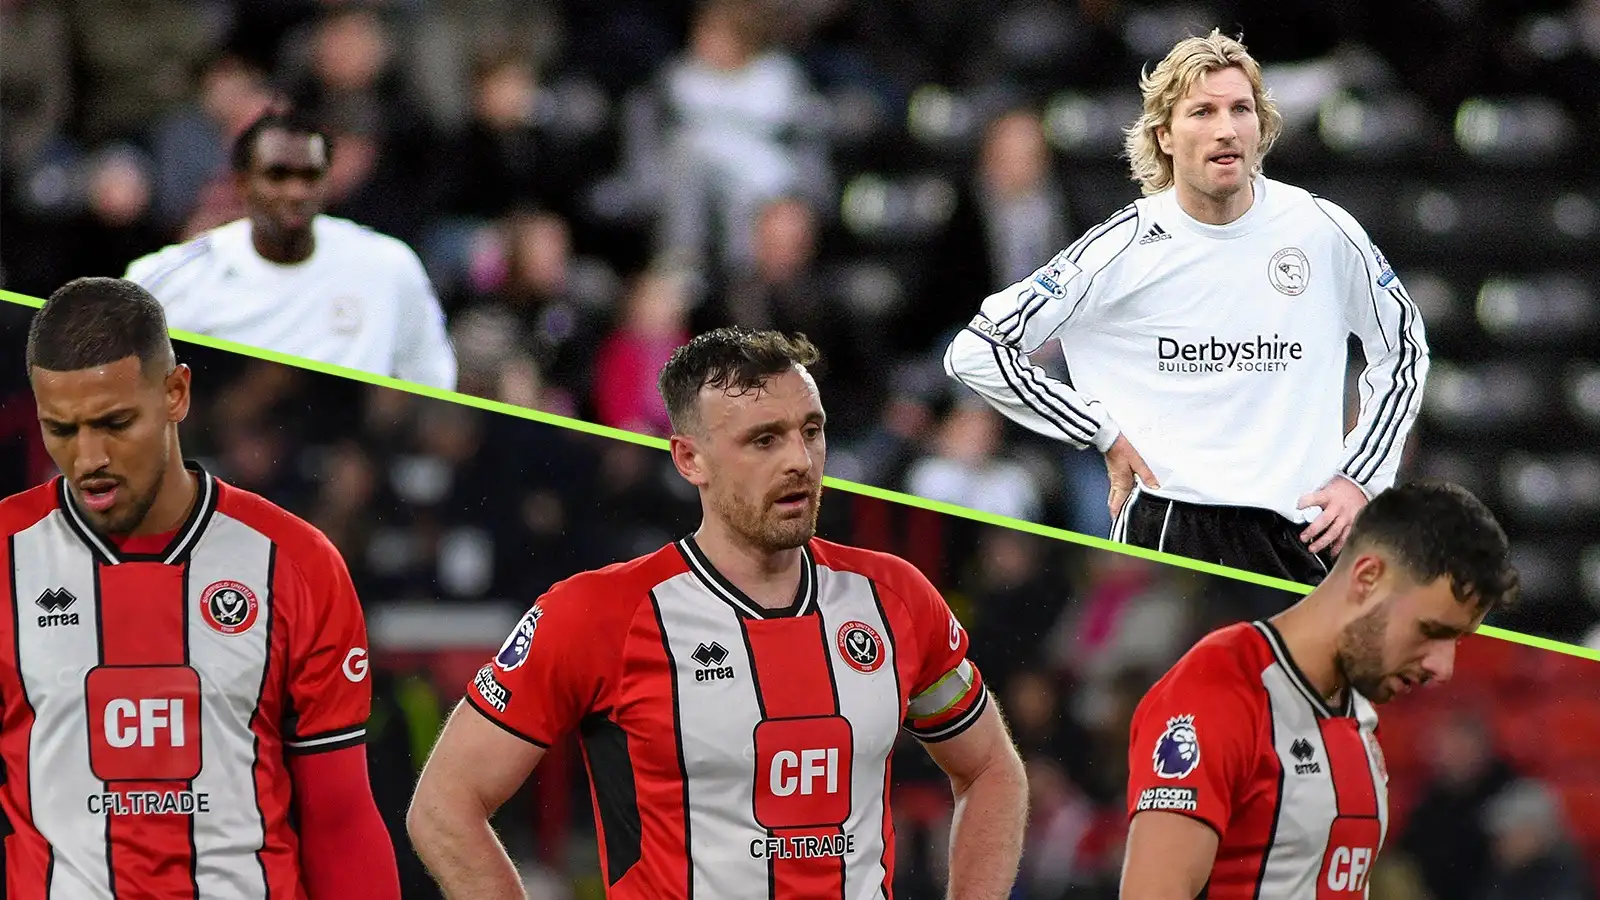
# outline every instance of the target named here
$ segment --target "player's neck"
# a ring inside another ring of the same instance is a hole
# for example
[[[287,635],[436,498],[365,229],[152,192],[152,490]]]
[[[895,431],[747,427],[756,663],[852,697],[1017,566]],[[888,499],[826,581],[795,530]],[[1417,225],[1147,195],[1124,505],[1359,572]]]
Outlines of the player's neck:
[[[1333,706],[1340,705],[1348,685],[1336,661],[1339,624],[1323,615],[1319,606],[1308,598],[1269,620],[1281,635],[1287,655],[1320,697]]]
[[[279,237],[268,235],[261,230],[252,228],[252,244],[258,255],[269,262],[280,265],[292,265],[304,262],[310,258],[315,250],[315,241],[312,228]]]
[[[1254,181],[1247,183],[1243,189],[1221,197],[1209,195],[1190,187],[1187,183],[1179,180],[1175,187],[1177,201],[1181,209],[1194,220],[1206,225],[1219,226],[1231,224],[1245,215],[1254,203]]]
[[[757,547],[733,534],[726,526],[708,517],[694,536],[695,543],[718,573],[760,606],[769,609],[782,609],[793,604],[801,576],[801,550],[797,548],[774,552]]]
[[[173,532],[186,520],[199,496],[198,477],[183,466],[181,456],[174,454],[174,464],[164,475],[162,485],[153,504],[140,523],[125,535],[114,535],[119,539],[148,537]]]

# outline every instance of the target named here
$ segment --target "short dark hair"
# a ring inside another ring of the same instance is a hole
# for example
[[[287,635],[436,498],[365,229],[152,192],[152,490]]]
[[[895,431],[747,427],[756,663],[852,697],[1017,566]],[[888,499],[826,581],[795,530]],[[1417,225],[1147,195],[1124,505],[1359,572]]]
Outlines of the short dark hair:
[[[130,280],[106,277],[82,277],[69,282],[56,290],[32,317],[27,338],[26,357],[30,379],[34,368],[62,372],[98,367],[134,356],[146,372],[154,364],[172,365],[174,354],[162,305],[145,289]]]
[[[674,430],[683,433],[698,424],[697,400],[700,391],[706,387],[740,394],[759,389],[772,377],[784,373],[796,365],[810,367],[820,359],[820,353],[804,334],[786,335],[777,331],[730,326],[702,333],[676,349],[660,373],[658,384]]]
[[[309,118],[296,111],[270,110],[251,122],[236,138],[232,146],[231,164],[235,172],[241,173],[248,172],[252,166],[256,147],[260,136],[269,131],[282,131],[289,134],[320,137],[324,144],[327,161],[331,164],[333,149],[333,141],[325,130]]]
[[[1510,562],[1507,536],[1490,510],[1474,494],[1457,484],[1435,479],[1418,479],[1382,491],[1360,511],[1353,525],[1343,555],[1352,555],[1364,546],[1385,549],[1417,583],[1428,583],[1446,575],[1456,598],[1484,610],[1514,602],[1520,585],[1518,572]]]

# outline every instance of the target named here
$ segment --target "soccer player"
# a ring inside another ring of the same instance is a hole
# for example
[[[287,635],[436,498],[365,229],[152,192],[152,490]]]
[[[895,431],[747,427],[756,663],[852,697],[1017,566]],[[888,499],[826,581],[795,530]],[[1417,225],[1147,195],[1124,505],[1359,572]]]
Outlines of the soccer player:
[[[18,900],[146,898],[282,898],[396,900],[400,893],[394,852],[371,792],[363,739],[372,695],[362,611],[340,556],[321,532],[262,498],[228,485],[181,455],[178,427],[191,406],[191,372],[176,361],[160,305],[137,285],[118,279],[87,278],[60,287],[32,320],[25,353],[46,447],[62,475],[0,503],[0,765],[0,815],[9,825],[3,895]]]
[[[1114,213],[1027,278],[984,299],[980,311],[945,350],[945,370],[1015,421],[1041,434],[1104,453],[1109,475],[1113,540],[1315,585],[1324,576],[1360,508],[1395,479],[1429,366],[1422,318],[1389,264],[1351,215],[1324,198],[1262,175],[1262,162],[1281,130],[1281,116],[1263,85],[1259,66],[1240,43],[1215,32],[1181,41],[1141,82],[1144,115],[1128,130],[1127,151],[1145,196]],[[1365,358],[1358,424],[1344,433],[1347,347],[1350,334],[1359,335]],[[1070,369],[1070,386],[1033,365],[1026,356],[1057,337]]]
[[[524,781],[554,742],[577,733],[593,787],[602,864],[610,900],[892,897],[895,845],[887,791],[892,751],[902,728],[918,739],[951,779],[956,803],[949,864],[950,896],[962,900],[1007,898],[1017,871],[1028,798],[1021,762],[977,668],[966,657],[969,637],[931,584],[903,559],[815,539],[825,457],[824,410],[808,368],[818,357],[810,342],[773,333],[719,328],[681,346],[663,369],[659,385],[673,421],[672,457],[680,474],[699,491],[704,516],[697,531],[648,555],[561,581],[536,602],[471,684],[424,769],[408,819],[414,845],[448,896],[488,900],[523,896],[513,867],[487,819]]]
[[[1366,897],[1367,878],[1388,832],[1387,774],[1379,744],[1376,704],[1452,675],[1456,646],[1493,608],[1514,598],[1519,578],[1508,562],[1506,537],[1488,510],[1464,488],[1425,480],[1390,488],[1378,494],[1356,519],[1344,551],[1326,579],[1292,607],[1270,619],[1225,627],[1205,637],[1150,689],[1136,709],[1130,733],[1128,802],[1131,821],[1120,896],[1134,900]]]
[[[438,300],[418,256],[403,242],[350,221],[325,214],[332,147],[324,132],[292,115],[270,113],[253,122],[235,141],[232,160],[238,189],[246,201],[249,215],[132,262],[125,275],[159,298],[173,328],[449,390],[456,388],[457,363]]]

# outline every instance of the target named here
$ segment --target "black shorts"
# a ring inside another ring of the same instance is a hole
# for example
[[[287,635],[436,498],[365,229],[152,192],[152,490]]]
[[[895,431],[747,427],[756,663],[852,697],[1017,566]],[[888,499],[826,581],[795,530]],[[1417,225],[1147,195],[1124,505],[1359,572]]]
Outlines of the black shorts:
[[[1305,528],[1270,510],[1248,507],[1205,505],[1175,501],[1146,494],[1136,488],[1113,526],[1112,539],[1137,546],[1313,586],[1320,583],[1333,563],[1327,550],[1314,555],[1298,535]]]

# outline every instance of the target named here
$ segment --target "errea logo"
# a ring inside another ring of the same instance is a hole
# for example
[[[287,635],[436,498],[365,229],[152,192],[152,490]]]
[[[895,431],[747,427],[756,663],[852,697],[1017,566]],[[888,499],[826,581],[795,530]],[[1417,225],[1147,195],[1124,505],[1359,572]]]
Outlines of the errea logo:
[[[701,642],[690,656],[699,666],[695,673],[695,680],[700,682],[735,678],[734,668],[730,665],[723,665],[730,652],[717,641],[713,641],[708,644]]]
[[[79,613],[69,611],[78,599],[72,593],[64,588],[57,588],[43,591],[34,603],[45,613],[37,617],[37,625],[41,628],[80,625]]]

